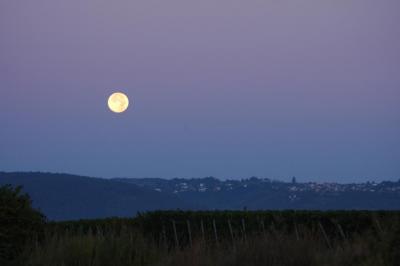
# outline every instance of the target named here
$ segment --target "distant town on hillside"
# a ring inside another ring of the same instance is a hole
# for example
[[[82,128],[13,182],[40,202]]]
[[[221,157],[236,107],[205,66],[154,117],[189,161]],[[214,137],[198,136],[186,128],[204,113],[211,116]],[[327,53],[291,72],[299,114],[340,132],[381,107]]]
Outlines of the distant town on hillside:
[[[101,218],[114,216],[123,217],[133,217],[139,212],[158,210],[278,210],[292,209],[297,210],[400,210],[400,180],[394,181],[355,183],[346,184],[336,183],[297,182],[295,177],[291,182],[286,182],[262,178],[253,177],[239,180],[222,180],[212,177],[187,179],[179,178],[172,179],[150,178],[120,178],[106,179],[64,174],[33,172],[0,172],[0,185],[10,184],[14,186],[22,186],[24,191],[31,196],[34,206],[42,211],[51,220],[70,220],[92,218]]]

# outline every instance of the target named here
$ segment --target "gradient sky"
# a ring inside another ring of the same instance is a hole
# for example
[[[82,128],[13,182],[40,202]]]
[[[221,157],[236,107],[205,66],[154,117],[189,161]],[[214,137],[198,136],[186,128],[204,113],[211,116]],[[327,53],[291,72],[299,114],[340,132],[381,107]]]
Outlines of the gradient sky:
[[[63,172],[105,177],[193,177],[214,176],[222,178],[236,178],[253,176],[287,179],[296,175],[299,180],[334,181],[397,180],[400,175],[400,1],[396,0],[325,0],[245,0],[156,0],[67,0],[1,0],[0,6],[0,171],[23,170]],[[108,95],[117,90],[127,93],[135,105],[122,115],[111,113],[106,104]]]

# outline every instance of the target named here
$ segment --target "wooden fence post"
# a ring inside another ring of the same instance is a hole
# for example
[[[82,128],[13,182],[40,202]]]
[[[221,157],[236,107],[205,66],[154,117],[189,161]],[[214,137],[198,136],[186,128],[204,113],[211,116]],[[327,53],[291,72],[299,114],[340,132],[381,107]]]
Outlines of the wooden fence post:
[[[174,220],[172,220],[173,230],[174,231],[175,243],[176,248],[179,248],[179,242],[177,234],[176,225]]]
[[[298,223],[294,222],[294,226],[296,238],[297,241],[301,240],[300,239],[298,229],[297,224]]]
[[[189,240],[190,247],[192,247],[192,238],[191,229],[190,222],[191,221],[187,220],[187,225]]]
[[[337,222],[337,226],[340,234],[344,241],[348,240],[347,239],[341,225],[338,223]]]
[[[243,218],[241,219],[242,225],[243,236],[245,243],[247,241],[246,232],[245,222]]]
[[[379,234],[381,238],[383,238],[384,232],[383,228],[382,228],[380,223],[377,217],[375,216],[373,216],[373,219],[375,223],[378,233]]]
[[[213,219],[213,225],[215,240],[216,244],[218,244],[218,238],[216,224],[215,219]]]
[[[228,219],[228,225],[231,237],[232,242],[234,245],[234,238],[233,231],[230,219]]]
[[[163,243],[166,249],[168,247],[167,242],[166,229],[164,223],[162,226],[162,233]]]
[[[204,245],[206,243],[205,238],[205,233],[203,220],[201,220],[200,222],[201,230],[202,238]]]
[[[265,228],[264,219],[261,219],[260,223],[261,223],[262,232],[264,237],[265,239],[266,237],[266,233]]]
[[[270,228],[275,238],[278,238],[279,236],[275,226],[275,224],[272,220],[271,223]]]
[[[331,245],[328,237],[325,230],[324,229],[321,223],[319,221],[318,224],[321,230],[327,244],[329,248],[333,248],[332,247]]]

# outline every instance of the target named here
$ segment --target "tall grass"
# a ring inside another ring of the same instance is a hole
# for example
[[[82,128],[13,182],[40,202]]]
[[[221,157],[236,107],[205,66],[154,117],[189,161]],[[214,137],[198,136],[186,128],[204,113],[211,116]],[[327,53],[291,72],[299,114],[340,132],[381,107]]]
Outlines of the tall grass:
[[[89,231],[85,233],[73,233],[65,232],[61,234],[54,233],[46,235],[42,243],[37,243],[27,248],[22,259],[23,265],[40,266],[61,266],[76,265],[105,266],[112,265],[125,266],[150,265],[159,261],[167,252],[161,248],[157,248],[153,242],[138,232],[124,229],[119,232],[110,231],[93,233]]]
[[[240,239],[231,240],[225,239],[217,243],[200,239],[195,239],[192,246],[179,247],[169,246],[162,242],[158,242],[146,236],[133,228],[124,227],[117,231],[110,230],[100,231],[90,230],[83,232],[48,232],[42,241],[36,242],[27,248],[21,259],[20,265],[29,266],[134,266],[138,265],[173,266],[207,266],[216,265],[229,266],[288,265],[292,266],[335,265],[366,265],[377,266],[398,265],[396,259],[399,251],[393,248],[393,232],[387,233],[378,238],[371,232],[355,236],[349,240],[334,240],[329,247],[322,236],[314,231],[301,231],[300,239],[296,235],[277,231],[269,231],[263,235],[249,235],[246,240]]]

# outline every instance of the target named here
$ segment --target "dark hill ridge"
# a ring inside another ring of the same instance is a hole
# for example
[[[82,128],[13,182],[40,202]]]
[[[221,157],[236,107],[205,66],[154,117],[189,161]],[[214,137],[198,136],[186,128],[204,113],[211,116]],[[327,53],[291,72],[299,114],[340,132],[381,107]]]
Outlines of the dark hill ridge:
[[[23,185],[23,190],[30,194],[33,201],[33,205],[38,208],[51,220],[63,220],[87,218],[97,218],[115,216],[128,217],[133,216],[139,211],[162,209],[174,209],[178,208],[185,209],[191,207],[186,204],[175,196],[167,193],[160,193],[150,189],[140,187],[134,184],[129,184],[118,181],[98,178],[94,178],[65,174],[59,174],[32,172],[16,172],[10,173],[0,172],[0,185],[8,184],[15,185]]]
[[[351,209],[366,210],[400,210],[400,181],[394,182],[372,182],[352,184],[322,183],[312,183],[282,182],[256,178],[223,181],[212,177],[192,179],[177,179],[143,178],[139,179],[125,178],[103,179],[64,174],[15,172],[11,173],[0,172],[0,184],[22,185],[25,191],[31,195],[35,207],[41,209],[51,220],[62,220],[88,218],[97,218],[114,216],[127,217],[133,216],[139,211],[169,209],[241,209],[246,208],[250,210],[280,209],[347,210]]]

